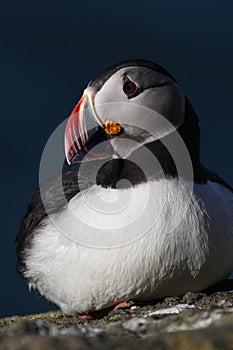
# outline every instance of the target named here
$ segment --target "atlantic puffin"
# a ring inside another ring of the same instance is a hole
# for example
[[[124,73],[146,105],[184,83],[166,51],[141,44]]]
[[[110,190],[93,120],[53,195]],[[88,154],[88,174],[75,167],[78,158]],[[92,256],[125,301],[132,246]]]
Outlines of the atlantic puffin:
[[[190,102],[172,75],[161,66],[151,61],[137,59],[118,63],[97,75],[91,80],[69,118],[65,132],[65,152],[68,166],[43,183],[33,197],[21,224],[16,241],[19,271],[31,287],[35,288],[46,298],[59,306],[64,313],[86,319],[101,315],[113,309],[130,306],[134,303],[153,300],[168,296],[180,296],[189,291],[197,292],[217,283],[229,276],[233,269],[233,188],[219,176],[205,167],[200,160],[200,134],[199,119]]]

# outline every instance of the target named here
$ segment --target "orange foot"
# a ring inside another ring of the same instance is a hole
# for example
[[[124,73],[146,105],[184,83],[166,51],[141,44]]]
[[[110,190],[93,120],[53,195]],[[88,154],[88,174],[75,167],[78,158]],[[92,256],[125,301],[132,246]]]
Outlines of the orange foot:
[[[128,300],[120,302],[114,306],[113,311],[115,311],[121,309],[129,308],[135,305],[136,304],[132,301],[129,301]]]
[[[125,300],[127,301],[122,301],[115,305],[115,306],[107,308],[100,310],[93,311],[88,313],[89,314],[78,314],[77,317],[78,319],[86,321],[90,320],[97,319],[101,318],[109,314],[109,312],[118,310],[132,307],[132,306],[136,304],[132,301],[131,301]]]

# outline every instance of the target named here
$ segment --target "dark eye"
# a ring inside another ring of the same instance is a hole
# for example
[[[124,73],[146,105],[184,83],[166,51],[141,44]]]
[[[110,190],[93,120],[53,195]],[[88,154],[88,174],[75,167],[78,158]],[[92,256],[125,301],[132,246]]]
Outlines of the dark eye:
[[[133,81],[129,80],[130,81],[125,82],[123,86],[123,90],[125,94],[129,97],[131,97],[137,93],[139,89],[139,88]]]

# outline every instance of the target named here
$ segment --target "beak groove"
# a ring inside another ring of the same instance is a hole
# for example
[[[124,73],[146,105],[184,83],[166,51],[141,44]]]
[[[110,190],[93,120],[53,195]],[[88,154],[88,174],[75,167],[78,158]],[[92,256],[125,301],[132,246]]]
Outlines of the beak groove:
[[[109,138],[104,130],[104,126],[97,114],[94,107],[94,96],[90,89],[86,89],[82,97],[73,110],[68,120],[65,132],[65,153],[68,164],[79,162],[83,160],[87,161],[88,160],[109,158],[113,154],[112,148],[108,143],[101,147],[99,146],[103,141],[107,141]]]

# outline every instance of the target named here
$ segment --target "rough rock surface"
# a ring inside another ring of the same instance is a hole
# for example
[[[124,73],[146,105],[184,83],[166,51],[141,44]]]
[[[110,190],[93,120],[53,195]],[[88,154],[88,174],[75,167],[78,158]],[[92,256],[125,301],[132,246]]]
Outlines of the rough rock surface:
[[[65,349],[70,350],[76,349],[80,350],[93,349],[115,349],[122,350],[143,348],[143,350],[151,349],[172,350],[178,349],[183,350],[213,350],[220,349],[233,350],[233,280],[227,280],[222,283],[201,293],[188,293],[181,298],[171,297],[141,306],[134,306],[129,309],[114,311],[102,319],[89,321],[81,321],[74,317],[69,317],[59,312],[52,312],[22,317],[16,316],[0,320],[0,349],[13,350]]]

